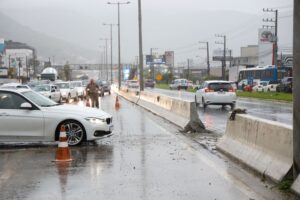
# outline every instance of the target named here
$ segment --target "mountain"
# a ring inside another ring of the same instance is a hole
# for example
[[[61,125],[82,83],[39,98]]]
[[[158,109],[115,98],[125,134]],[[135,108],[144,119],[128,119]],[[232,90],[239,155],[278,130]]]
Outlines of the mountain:
[[[54,58],[56,63],[63,63],[67,62],[74,63],[95,63],[96,51],[85,49],[79,46],[51,36],[35,31],[30,28],[19,23],[11,18],[7,16],[0,12],[0,37],[2,37],[6,40],[11,40],[26,43],[36,49],[38,58],[44,60],[48,60],[49,56],[52,60]]]

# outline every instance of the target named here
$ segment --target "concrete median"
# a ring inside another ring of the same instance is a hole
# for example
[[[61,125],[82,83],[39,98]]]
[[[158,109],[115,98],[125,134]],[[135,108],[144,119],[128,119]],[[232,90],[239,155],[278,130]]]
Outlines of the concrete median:
[[[222,137],[217,145],[218,149],[226,153],[260,173],[273,181],[278,182],[284,178],[291,168],[293,163],[292,156],[292,127],[290,126],[273,121],[262,119],[248,115],[236,115],[236,119],[234,121],[228,120],[225,135]]]
[[[178,99],[163,95],[144,91],[143,92],[123,90],[117,91],[119,94],[128,100],[135,103],[156,114],[164,118],[180,127],[186,132],[190,131],[203,132],[207,132],[204,125],[200,119],[198,114],[196,108],[195,102]]]

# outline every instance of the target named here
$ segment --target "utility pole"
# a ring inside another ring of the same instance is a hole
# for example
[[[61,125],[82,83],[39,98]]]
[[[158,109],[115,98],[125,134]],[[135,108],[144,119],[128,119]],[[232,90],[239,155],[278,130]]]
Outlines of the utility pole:
[[[229,53],[229,60],[230,58],[229,63],[229,69],[232,65],[232,50],[230,48]]]
[[[274,26],[264,25],[263,24],[263,28],[275,28],[275,36],[273,43],[273,58],[272,65],[275,65],[277,68],[278,54],[278,32],[278,11],[277,9],[273,9],[267,8],[268,9],[263,9],[263,12],[267,12],[270,13],[270,12],[275,14],[275,18],[269,18],[263,19],[263,22],[267,22],[274,23]]]
[[[140,91],[144,91],[144,86],[143,69],[143,52],[142,29],[142,13],[141,4],[141,0],[138,0],[138,14],[139,30],[139,79],[140,87]]]
[[[187,80],[189,80],[190,66],[190,59],[187,59]]]
[[[118,88],[120,91],[121,85],[121,48],[120,39],[121,41],[120,34],[120,5],[130,4],[129,0],[128,2],[120,3],[122,2],[113,3],[109,2],[106,4],[113,5],[117,5],[118,11]]]
[[[103,53],[101,50],[100,53],[100,59],[99,72],[99,76],[98,74],[99,79],[102,79],[103,75],[103,68],[105,61],[105,57],[104,59],[105,55],[105,46],[99,46],[100,49],[103,48]]]
[[[113,37],[112,30],[113,26],[117,26],[117,24],[109,24],[103,23],[104,26],[110,26],[110,51],[111,49],[110,58],[111,56],[110,60],[111,59],[110,63],[111,61],[110,66],[110,73],[111,71],[110,76],[111,76],[110,79],[112,84],[113,80],[113,46],[112,48],[113,44]]]
[[[108,50],[107,52],[108,47],[108,43],[106,42],[110,39],[104,38],[100,38],[100,40],[104,40],[105,41],[104,52],[105,59],[104,60],[104,65],[106,72],[106,79],[108,82],[108,52],[107,54]]]
[[[300,7],[300,3],[298,0],[294,0],[294,21],[293,46],[294,50],[293,51],[294,58],[293,77],[293,162],[294,160],[293,169],[293,174],[295,179],[300,173],[300,108],[299,104],[300,100],[300,67],[299,69],[300,63],[300,12],[299,14]]]
[[[206,44],[207,56],[207,74],[209,78],[210,76],[210,67],[209,52],[209,42],[200,42],[198,43],[202,43]],[[199,48],[202,49],[206,49],[204,48]]]
[[[222,42],[216,42],[216,44],[223,44],[224,46],[223,52],[222,67],[222,79],[225,80],[225,76],[226,64],[226,36],[224,35],[216,35],[216,37],[222,37],[224,41]]]

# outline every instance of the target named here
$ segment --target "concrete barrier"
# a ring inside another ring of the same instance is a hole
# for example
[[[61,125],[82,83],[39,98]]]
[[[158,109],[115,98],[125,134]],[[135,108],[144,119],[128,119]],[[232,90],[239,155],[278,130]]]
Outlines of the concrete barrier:
[[[186,132],[190,131],[203,132],[207,132],[203,123],[199,118],[197,111],[195,102],[183,100],[155,93],[142,91],[144,92],[131,91],[125,90],[117,91],[119,94],[128,100],[139,105],[152,112],[164,118],[182,128]]]
[[[236,115],[236,119],[234,121],[228,120],[225,135],[222,137],[217,145],[217,149],[218,149],[233,157],[265,176],[276,182],[281,181],[291,168],[293,163],[292,156],[292,127],[281,123],[262,119],[247,115]]]
[[[299,174],[296,180],[295,180],[291,188],[294,193],[299,196],[300,196],[300,178]]]

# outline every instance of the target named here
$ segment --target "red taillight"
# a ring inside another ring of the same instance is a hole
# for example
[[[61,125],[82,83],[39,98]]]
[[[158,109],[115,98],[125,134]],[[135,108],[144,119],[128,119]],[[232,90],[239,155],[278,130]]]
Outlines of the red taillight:
[[[236,92],[236,89],[229,89],[228,92]]]
[[[215,91],[209,88],[205,88],[205,92],[207,93],[209,92],[213,92]]]

